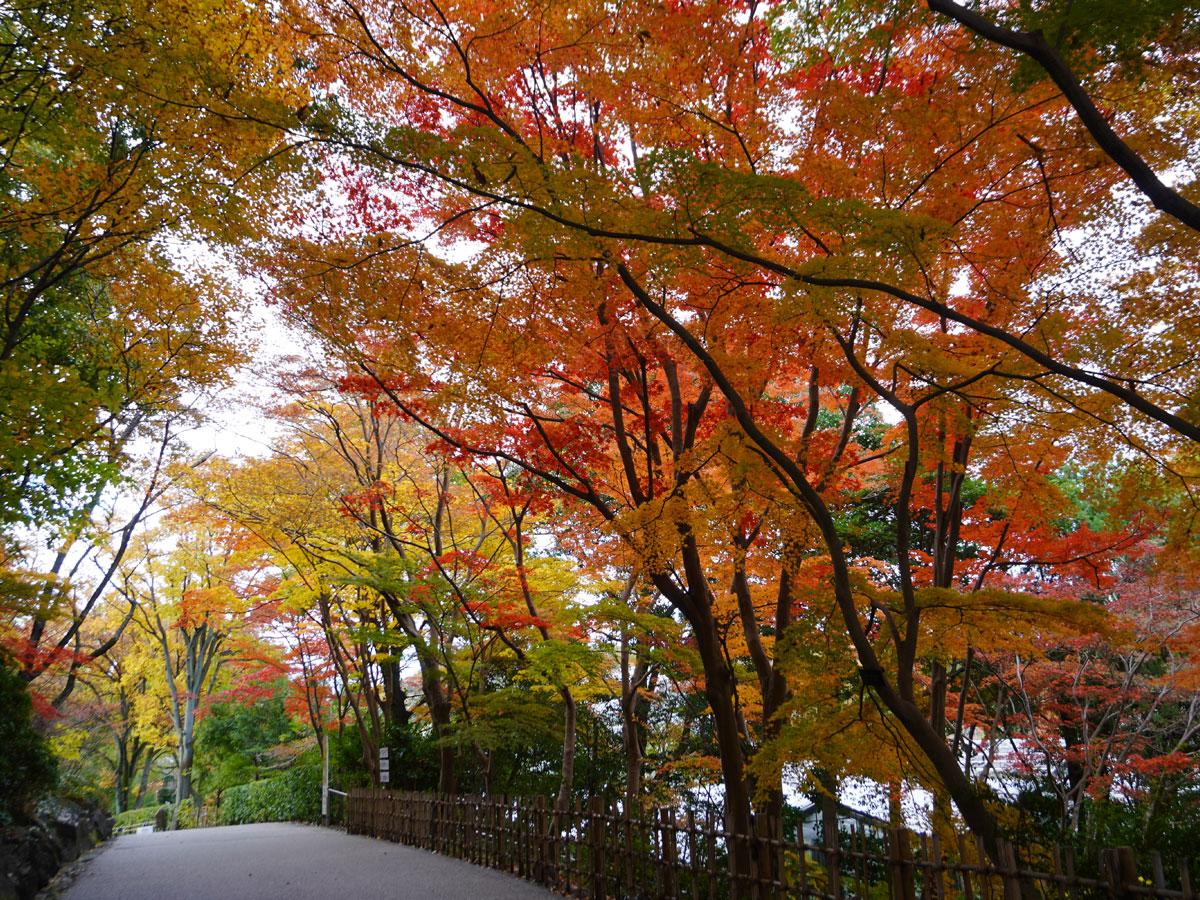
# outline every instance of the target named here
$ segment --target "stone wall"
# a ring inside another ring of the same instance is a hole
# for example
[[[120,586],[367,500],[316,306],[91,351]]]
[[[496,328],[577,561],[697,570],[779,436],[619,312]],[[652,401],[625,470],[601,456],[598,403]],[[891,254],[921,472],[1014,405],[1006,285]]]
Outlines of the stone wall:
[[[0,900],[31,900],[54,876],[63,865],[72,861],[111,835],[113,820],[107,813],[69,801],[50,799],[40,803],[33,825],[0,828]]]

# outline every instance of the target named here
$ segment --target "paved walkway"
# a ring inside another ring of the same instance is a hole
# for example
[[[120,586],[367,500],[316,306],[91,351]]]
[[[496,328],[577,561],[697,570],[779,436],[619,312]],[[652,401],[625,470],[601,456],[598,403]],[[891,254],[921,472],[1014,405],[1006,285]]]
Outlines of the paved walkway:
[[[255,824],[183,831],[121,836],[89,862],[65,893],[65,900],[364,900],[444,898],[451,900],[545,900],[555,895],[516,878],[436,854],[362,836],[350,836],[335,830],[295,824]]]

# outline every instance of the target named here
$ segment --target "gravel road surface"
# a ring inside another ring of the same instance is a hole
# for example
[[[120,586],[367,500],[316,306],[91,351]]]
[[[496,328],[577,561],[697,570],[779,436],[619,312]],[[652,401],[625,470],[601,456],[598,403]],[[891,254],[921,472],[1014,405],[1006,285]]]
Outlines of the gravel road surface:
[[[517,878],[413,848],[318,827],[292,824],[253,824],[119,837],[87,864],[64,894],[65,900],[287,900],[397,900],[433,898],[452,900],[546,900],[556,895]]]

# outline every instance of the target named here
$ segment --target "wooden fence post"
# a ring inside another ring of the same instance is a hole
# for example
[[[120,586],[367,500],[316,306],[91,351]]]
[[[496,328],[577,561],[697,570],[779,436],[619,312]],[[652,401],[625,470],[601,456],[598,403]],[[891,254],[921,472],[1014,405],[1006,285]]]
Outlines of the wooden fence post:
[[[514,828],[513,839],[517,862],[517,874],[524,878],[530,877],[529,864],[529,859],[531,855],[529,833],[526,807],[521,798],[516,798],[514,809]]]
[[[931,852],[933,896],[937,900],[945,900],[945,874],[943,849],[938,835],[935,831],[931,838],[930,846]]]
[[[606,870],[605,847],[607,836],[607,825],[603,800],[598,796],[594,796],[589,799],[587,836],[589,845],[590,887],[590,898],[603,898],[607,896],[606,885]]]
[[[835,827],[830,835],[829,829],[825,829],[823,837],[827,883],[826,893],[834,900],[841,900],[842,894],[840,864],[840,851],[839,830]]]
[[[697,827],[694,810],[689,808],[686,814],[687,843],[688,851],[688,872],[689,888],[688,895],[693,898],[699,897],[699,880]]]
[[[675,828],[675,809],[668,807],[664,807],[659,810],[660,843],[662,862],[662,895],[666,898],[673,898],[677,896],[677,883],[676,874],[677,852]]]
[[[1134,898],[1136,894],[1133,889],[1138,882],[1136,858],[1131,847],[1126,846],[1104,851],[1109,887],[1112,896],[1120,898]]]
[[[1001,870],[1004,900],[1021,900],[1021,887],[1015,853],[1012,844],[1002,839],[997,839],[999,853],[1002,863]]]
[[[513,867],[509,852],[508,832],[509,826],[509,815],[510,803],[507,795],[502,795],[497,805],[497,856],[500,863],[499,868],[506,872],[511,872]]]
[[[891,900],[915,900],[916,895],[914,871],[909,831],[904,828],[891,830],[889,838],[889,865],[891,877]]]
[[[957,870],[961,881],[964,900],[974,900],[975,895],[970,868],[970,856],[968,850],[968,845],[963,835],[959,834],[957,840],[959,866]]]
[[[706,812],[705,825],[706,847],[705,861],[706,865],[707,891],[709,900],[715,900],[717,893],[716,844],[716,835],[717,825],[711,807]]]
[[[1166,885],[1165,872],[1160,853],[1157,851],[1152,852],[1152,865],[1154,884],[1156,890],[1162,891],[1166,889]]]
[[[546,798],[538,795],[535,806],[535,833],[534,842],[536,855],[534,869],[534,879],[539,883],[545,885],[550,884],[548,875],[549,865],[547,850],[547,842],[548,834],[547,829]]]
[[[751,858],[755,881],[754,895],[763,898],[770,898],[774,896],[776,883],[781,880],[775,845],[773,841],[775,824],[768,813],[760,812],[754,816]]]
[[[794,874],[789,874],[788,883],[789,889],[795,889],[797,896],[808,897],[808,856],[809,848],[805,840],[803,822],[797,823],[795,848],[796,852],[796,870]]]

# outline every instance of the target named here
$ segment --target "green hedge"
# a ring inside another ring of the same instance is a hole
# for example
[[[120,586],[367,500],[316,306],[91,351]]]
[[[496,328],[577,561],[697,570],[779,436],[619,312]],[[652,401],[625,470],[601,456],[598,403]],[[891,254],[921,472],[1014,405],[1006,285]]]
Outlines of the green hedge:
[[[218,816],[220,823],[226,825],[278,821],[318,821],[320,814],[320,774],[316,767],[298,766],[269,779],[252,782],[225,790],[221,797]]]
[[[169,823],[174,804],[153,805],[125,811],[114,816],[114,828],[154,824],[157,812],[160,808],[165,811]],[[183,829],[195,827],[196,821],[196,811],[195,804],[192,798],[185,799],[180,808],[177,819],[177,829]]]
[[[114,827],[118,828],[130,826],[139,826],[153,823],[157,812],[160,807],[156,806],[148,806],[116,813]],[[170,811],[169,805],[161,807],[167,810],[168,816]]]

